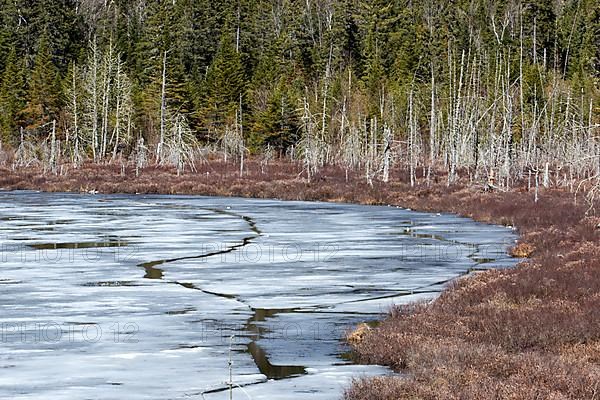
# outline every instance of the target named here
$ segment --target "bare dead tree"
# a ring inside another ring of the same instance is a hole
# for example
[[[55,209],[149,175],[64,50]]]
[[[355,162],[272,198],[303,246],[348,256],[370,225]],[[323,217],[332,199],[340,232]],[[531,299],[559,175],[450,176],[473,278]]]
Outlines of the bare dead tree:
[[[33,143],[25,138],[25,132],[22,126],[20,129],[20,141],[14,156],[13,165],[13,170],[20,168],[26,168],[40,163],[40,162],[36,153],[36,149]]]
[[[80,166],[83,160],[82,147],[82,141],[80,128],[79,124],[81,108],[80,105],[80,89],[78,84],[79,76],[79,67],[74,63],[71,65],[72,72],[69,78],[70,82],[70,86],[67,91],[67,96],[68,100],[67,107],[67,114],[71,119],[71,124],[66,133],[66,145],[69,150],[70,148],[71,161],[76,168]]]
[[[159,165],[170,165],[176,167],[178,175],[182,173],[187,166],[190,170],[195,171],[195,156],[197,148],[196,138],[190,128],[186,118],[183,114],[177,112],[166,116],[165,125],[165,133],[164,142],[161,148],[161,153],[156,154],[157,160],[161,160]]]
[[[304,166],[304,170],[307,174],[307,177],[309,181],[311,180],[313,175],[318,172],[318,171],[323,164],[323,150],[325,146],[318,134],[318,125],[316,116],[311,112],[309,103],[307,97],[304,96],[301,121],[302,123],[302,134],[298,146],[299,154],[301,155]]]
[[[49,137],[50,144],[50,148],[49,167],[53,174],[56,174],[57,170],[58,158],[58,145],[56,137],[56,120],[51,121],[51,131]]]
[[[135,154],[136,177],[139,176],[140,170],[146,167],[148,163],[147,154],[148,150],[144,143],[144,138],[140,135],[136,143]]]
[[[392,155],[393,135],[391,129],[386,125],[383,130],[384,142],[384,149],[383,174],[382,178],[383,182],[387,183],[389,182],[389,178],[391,162]]]
[[[167,65],[167,51],[163,51],[162,70],[161,94],[160,109],[160,132],[159,141],[156,150],[156,163],[160,165],[161,159],[161,155],[163,151],[163,147],[165,142],[166,116],[167,111],[166,104],[166,99]]]

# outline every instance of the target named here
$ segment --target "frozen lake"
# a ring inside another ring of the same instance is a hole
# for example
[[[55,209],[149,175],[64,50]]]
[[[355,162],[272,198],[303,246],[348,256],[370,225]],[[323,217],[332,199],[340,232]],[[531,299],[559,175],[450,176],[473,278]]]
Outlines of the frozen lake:
[[[505,252],[517,237],[511,229],[481,224],[457,216],[421,213],[390,207],[185,196],[91,196],[0,191],[0,399],[228,399],[229,357],[233,363],[234,399],[337,399],[353,377],[388,373],[383,367],[354,365],[343,355],[349,350],[339,341],[346,331],[360,322],[377,320],[393,305],[435,296],[449,280],[473,270],[515,265]]]

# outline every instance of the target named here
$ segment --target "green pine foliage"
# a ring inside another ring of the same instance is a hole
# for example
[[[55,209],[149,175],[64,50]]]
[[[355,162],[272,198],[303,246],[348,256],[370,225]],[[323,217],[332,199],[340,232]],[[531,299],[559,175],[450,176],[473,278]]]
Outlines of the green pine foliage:
[[[0,140],[5,143],[12,143],[17,136],[18,130],[23,117],[22,112],[26,103],[26,91],[24,90],[25,82],[23,75],[23,64],[17,59],[16,50],[13,46],[5,62],[5,68],[0,85]]]
[[[50,45],[47,35],[43,35],[39,42],[33,69],[30,74],[26,108],[23,111],[25,124],[27,128],[34,129],[49,123],[52,119],[57,117],[60,107],[61,81],[58,69],[54,63]]]
[[[302,111],[307,100],[313,117],[334,141],[343,141],[349,124],[341,116],[343,110],[364,131],[372,118],[384,119],[391,125],[407,122],[407,94],[413,91],[416,107],[428,109],[433,73],[438,105],[451,107],[448,99],[458,94],[461,62],[464,56],[465,70],[477,65],[477,76],[464,76],[464,82],[479,89],[479,96],[492,96],[507,80],[520,86],[518,92],[528,119],[548,100],[549,87],[558,82],[597,103],[600,89],[600,6],[597,0],[536,1],[442,0],[284,0],[275,2],[263,0],[229,0],[215,3],[207,0],[116,0],[108,2],[73,0],[0,0],[1,127],[3,143],[16,143],[20,128],[33,131],[53,120],[73,121],[67,102],[71,68],[85,72],[92,40],[101,52],[113,45],[131,85],[133,112],[131,126],[150,143],[155,143],[160,129],[164,54],[166,58],[165,103],[168,113],[184,114],[197,138],[208,141],[219,140],[225,129],[243,121],[245,138],[252,149],[258,152],[267,146],[283,152],[297,144],[302,127]],[[425,131],[429,123],[426,114],[417,123]],[[58,125],[59,131],[71,129],[67,123]],[[498,76],[499,66],[510,76]],[[383,100],[391,94],[395,104]],[[448,115],[437,116],[450,122]],[[90,78],[80,75],[80,82]]]
[[[235,35],[226,30],[221,37],[219,48],[211,64],[208,68],[204,79],[201,84],[201,90],[198,108],[200,117],[206,130],[206,136],[215,136],[225,125],[235,123],[235,116],[240,107],[240,102],[244,103],[246,81],[244,68],[241,55],[236,49]]]

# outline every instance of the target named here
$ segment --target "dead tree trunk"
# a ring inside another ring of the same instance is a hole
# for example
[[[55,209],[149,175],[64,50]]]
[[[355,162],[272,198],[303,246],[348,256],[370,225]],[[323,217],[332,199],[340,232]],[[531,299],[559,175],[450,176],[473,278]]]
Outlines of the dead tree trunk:
[[[162,154],[165,138],[166,100],[166,78],[167,56],[167,51],[164,51],[163,55],[162,70],[161,98],[160,113],[160,133],[159,142],[157,146],[156,155],[156,163],[158,164],[161,162]]]

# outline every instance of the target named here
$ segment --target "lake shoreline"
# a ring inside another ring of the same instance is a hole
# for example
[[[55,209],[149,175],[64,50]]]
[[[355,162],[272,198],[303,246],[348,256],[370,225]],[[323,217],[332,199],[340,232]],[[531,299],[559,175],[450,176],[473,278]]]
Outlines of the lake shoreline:
[[[19,171],[0,170],[0,188],[7,190],[38,190],[56,192],[210,195],[400,206],[420,211],[454,213],[482,222],[519,227],[520,240],[514,251],[515,255],[530,258],[513,269],[484,272],[460,280],[430,305],[413,307],[409,313],[398,310],[354,344],[359,361],[386,365],[409,374],[405,378],[392,377],[372,378],[356,381],[345,395],[348,400],[408,397],[431,398],[480,398],[495,392],[504,398],[549,397],[562,394],[568,398],[591,398],[595,389],[593,383],[600,379],[600,336],[595,312],[600,306],[600,270],[597,261],[600,256],[600,218],[584,216],[588,205],[582,200],[574,205],[574,195],[564,190],[540,190],[538,203],[534,202],[534,192],[527,190],[526,182],[508,191],[485,191],[483,187],[461,182],[448,188],[442,174],[428,186],[424,178],[414,187],[409,186],[406,171],[393,171],[390,183],[375,181],[370,186],[363,176],[334,167],[324,168],[309,181],[298,164],[280,161],[248,160],[244,177],[239,177],[239,166],[214,160],[197,166],[197,172],[179,175],[169,168],[145,168],[137,177],[133,168],[119,165],[85,165],[78,169],[65,169],[63,175],[53,175],[33,168]]]

